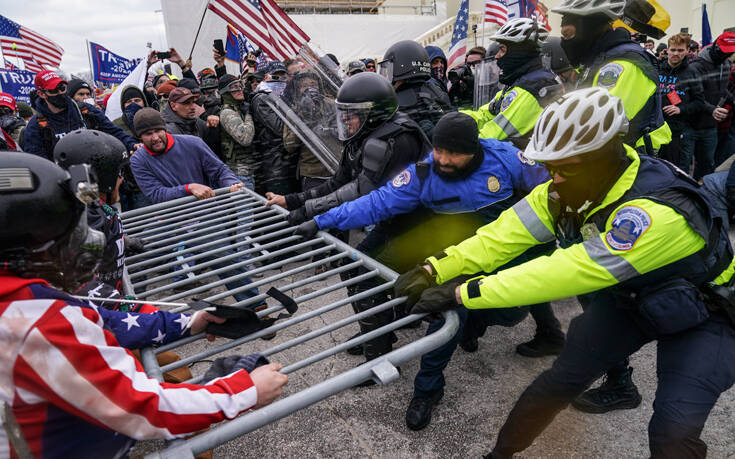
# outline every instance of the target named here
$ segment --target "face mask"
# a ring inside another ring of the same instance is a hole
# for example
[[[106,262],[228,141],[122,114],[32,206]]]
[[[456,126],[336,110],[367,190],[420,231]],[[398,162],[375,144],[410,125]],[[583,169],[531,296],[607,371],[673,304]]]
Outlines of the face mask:
[[[95,104],[95,100],[92,98],[87,98],[82,101],[85,103],[94,106]]]
[[[586,52],[589,50],[589,43],[578,36],[571,39],[561,39],[561,46],[565,53],[570,63],[573,67],[577,67],[581,65]]]
[[[124,110],[125,114],[127,121],[128,119],[128,124],[132,126],[134,117],[137,112],[142,109],[142,107],[136,103],[130,103]]]
[[[48,101],[57,108],[64,109],[67,107],[68,103],[66,94],[59,94],[52,96],[48,96]]]
[[[444,78],[445,67],[442,65],[438,65],[440,66],[432,67],[431,70],[431,76],[438,80],[443,80]]]

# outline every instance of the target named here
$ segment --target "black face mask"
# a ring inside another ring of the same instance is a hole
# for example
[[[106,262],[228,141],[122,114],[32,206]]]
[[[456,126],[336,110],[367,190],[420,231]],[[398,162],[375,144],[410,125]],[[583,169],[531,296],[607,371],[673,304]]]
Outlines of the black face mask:
[[[59,94],[52,96],[48,96],[48,102],[49,102],[53,105],[58,108],[63,109],[67,108],[68,104],[68,99],[66,95],[67,94]]]
[[[539,52],[535,49],[530,49],[526,48],[520,49],[509,48],[505,55],[496,61],[502,72],[499,79],[502,84],[509,85],[526,73],[528,68],[533,65],[536,60],[539,67],[541,65]]]
[[[586,158],[584,167],[580,168],[579,173],[571,177],[566,177],[564,182],[553,184],[553,189],[557,191],[563,204],[569,206],[572,211],[577,211],[585,205],[588,201],[593,204],[598,204],[630,162],[625,156],[625,152],[621,144],[616,144],[592,154]]]
[[[565,53],[570,63],[574,68],[580,66],[584,58],[584,57],[590,46],[588,41],[577,35],[571,39],[561,39],[561,46]]]

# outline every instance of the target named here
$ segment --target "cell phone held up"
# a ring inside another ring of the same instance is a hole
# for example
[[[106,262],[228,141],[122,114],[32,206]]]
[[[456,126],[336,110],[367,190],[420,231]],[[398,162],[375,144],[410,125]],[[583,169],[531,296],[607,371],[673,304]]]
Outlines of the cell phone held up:
[[[159,60],[169,59],[171,57],[171,53],[168,51],[164,52],[157,52],[156,55]]]
[[[219,39],[215,39],[217,40],[214,40],[213,45],[215,49],[221,56],[225,56],[225,51],[224,47],[223,40]]]

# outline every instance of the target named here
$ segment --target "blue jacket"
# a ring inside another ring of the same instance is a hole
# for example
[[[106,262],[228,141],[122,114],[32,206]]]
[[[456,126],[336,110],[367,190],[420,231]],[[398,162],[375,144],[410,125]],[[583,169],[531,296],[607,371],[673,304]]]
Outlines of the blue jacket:
[[[109,134],[119,139],[128,150],[132,150],[137,142],[107,118],[102,111],[91,105],[83,103],[81,109],[73,99],[67,97],[67,108],[65,112],[54,114],[49,110],[45,100],[38,98],[35,103],[35,108],[37,115],[33,116],[24,130],[24,152],[32,153],[53,160],[53,148],[56,141],[68,133],[78,129],[95,129]],[[48,140],[44,142],[43,130],[38,120],[39,116],[45,118],[55,137],[54,141]],[[86,112],[86,120],[82,113],[82,111]]]
[[[493,139],[480,139],[484,158],[477,170],[469,176],[459,181],[449,181],[440,177],[429,167],[429,173],[423,181],[417,178],[416,165],[410,166],[385,185],[355,200],[345,203],[314,218],[320,229],[337,228],[343,230],[374,224],[398,215],[408,213],[422,205],[438,213],[450,214],[482,211],[491,206],[499,205],[515,196],[524,195],[538,185],[551,179],[543,167],[523,158],[520,151],[511,144]],[[434,160],[431,153],[425,161],[431,166]]]
[[[140,147],[131,157],[130,165],[136,182],[144,194],[153,203],[163,202],[189,195],[188,185],[194,183],[205,185],[214,189],[240,183],[240,181],[234,174],[211,150],[201,138],[188,135],[174,135],[168,134],[167,149],[163,153],[157,154],[148,151],[145,146]]]

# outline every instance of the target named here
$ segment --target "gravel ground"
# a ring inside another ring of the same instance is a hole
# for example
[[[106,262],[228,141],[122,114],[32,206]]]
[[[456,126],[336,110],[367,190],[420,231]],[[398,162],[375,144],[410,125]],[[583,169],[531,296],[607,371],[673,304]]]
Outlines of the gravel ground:
[[[216,448],[214,457],[227,458],[250,457],[480,457],[494,445],[495,436],[517,397],[536,375],[552,364],[553,358],[529,359],[515,354],[515,345],[532,338],[534,322],[529,318],[514,328],[493,327],[481,338],[479,351],[471,354],[458,350],[445,373],[447,381],[444,400],[435,408],[432,423],[419,433],[406,428],[404,420],[405,410],[412,394],[413,378],[418,368],[418,359],[403,366],[401,379],[384,386],[349,389],[267,426]],[[652,342],[632,357],[633,375],[645,402],[637,409],[596,415],[585,414],[570,408],[562,412],[545,432],[519,457],[592,457],[597,458],[648,457],[647,424],[651,414],[656,384],[655,365],[656,344]],[[703,433],[711,458],[735,456],[735,390],[723,394],[710,416]],[[362,363],[362,358],[341,353],[291,374],[285,397]],[[256,352],[351,314],[351,308],[347,306],[283,331],[271,342],[259,340],[229,352],[224,355]],[[288,364],[347,339],[359,329],[353,324],[322,337],[275,355],[271,360]],[[570,319],[582,311],[575,299],[554,302],[554,308],[566,329]],[[300,311],[311,309],[344,297],[344,290],[339,290],[302,305]],[[398,330],[398,347],[424,336],[426,323],[420,329]],[[338,281],[336,276],[289,293],[296,297]],[[163,442],[140,442],[132,455],[150,453],[162,447]],[[201,341],[182,348],[180,353],[186,356],[208,345]],[[199,363],[192,368],[194,375],[205,372],[209,364]],[[278,286],[302,278],[303,274],[279,281]]]

